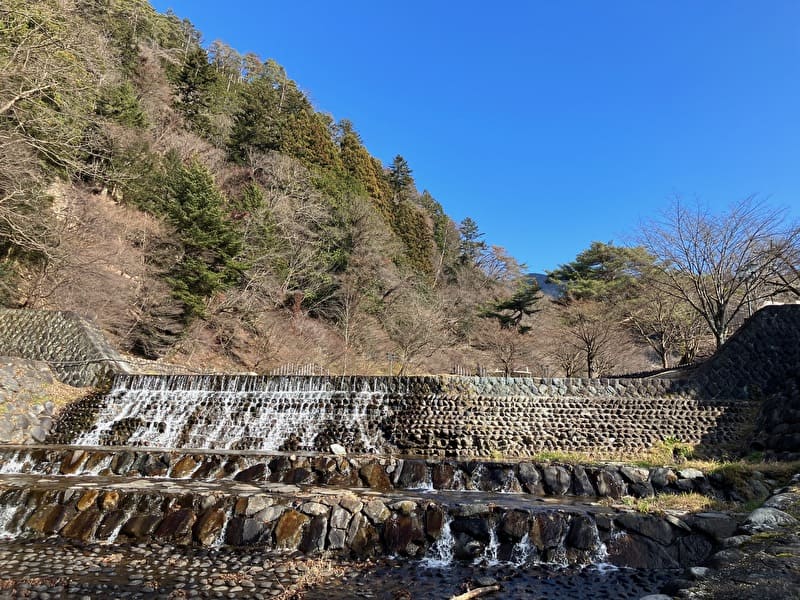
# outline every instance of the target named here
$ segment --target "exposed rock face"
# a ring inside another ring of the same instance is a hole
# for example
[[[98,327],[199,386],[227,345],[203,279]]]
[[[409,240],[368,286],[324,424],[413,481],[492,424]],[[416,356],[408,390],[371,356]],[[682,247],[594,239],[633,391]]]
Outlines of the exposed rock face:
[[[378,490],[384,491],[393,488],[390,480],[384,469],[378,464],[374,462],[370,462],[361,467],[359,472],[362,478],[368,487]]]
[[[55,407],[53,402],[47,399],[50,387],[54,380],[53,374],[47,363],[20,358],[5,357],[0,354],[0,442],[11,443],[40,443],[45,441],[55,424]]]
[[[308,516],[294,510],[288,510],[282,514],[275,529],[275,544],[277,548],[295,549],[299,546],[305,526],[309,523],[310,519]]]

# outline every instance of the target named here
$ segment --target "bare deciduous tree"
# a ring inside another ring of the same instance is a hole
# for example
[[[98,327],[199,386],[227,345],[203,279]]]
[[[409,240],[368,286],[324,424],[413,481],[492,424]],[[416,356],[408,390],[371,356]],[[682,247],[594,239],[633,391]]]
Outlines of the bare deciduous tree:
[[[694,358],[703,330],[702,318],[682,299],[666,293],[652,278],[659,276],[655,274],[645,278],[638,287],[638,294],[628,302],[625,311],[625,318],[639,338],[645,341],[660,359],[662,368],[670,368],[677,359],[682,364],[688,364]]]
[[[416,366],[421,359],[429,357],[448,344],[448,336],[441,310],[435,298],[428,297],[413,289],[402,289],[388,298],[380,320],[397,354],[400,367],[399,375],[405,374],[409,368]]]
[[[563,307],[562,312],[564,342],[578,352],[584,362],[586,375],[591,378],[610,372],[622,362],[628,342],[625,335],[621,330],[616,316],[609,313],[609,309],[603,302],[587,300],[574,301]]]
[[[527,362],[531,356],[531,341],[530,336],[522,333],[516,328],[502,327],[500,323],[495,320],[487,320],[476,334],[473,344],[475,348],[484,352],[495,365],[499,366],[504,376],[511,376],[516,371],[522,370],[523,366],[527,367]]]
[[[324,295],[331,286],[330,269],[330,248],[326,246],[331,229],[331,214],[320,193],[315,190],[307,170],[296,160],[278,154],[260,155],[251,166],[262,197],[249,211],[244,222],[244,240],[248,253],[243,260],[250,266],[246,274],[247,285],[270,298],[274,306],[284,306],[291,298],[318,303],[328,300]]]
[[[705,321],[718,347],[727,339],[732,325],[748,305],[773,296],[776,292],[773,277],[777,267],[778,256],[789,255],[800,239],[800,228],[786,223],[786,211],[774,208],[752,196],[734,204],[725,214],[713,215],[699,206],[690,209],[678,200],[661,219],[647,223],[641,228],[640,241],[658,260],[657,267],[663,275],[656,280],[665,292],[688,303]]]
[[[394,256],[399,251],[395,239],[387,235],[383,225],[366,201],[355,197],[350,203],[346,218],[347,223],[345,235],[349,252],[346,271],[338,275],[336,279],[337,288],[326,315],[335,323],[342,337],[343,347],[343,372],[347,375],[351,353],[365,327],[367,321],[366,306],[382,298],[387,291],[399,285],[396,272],[389,257]]]

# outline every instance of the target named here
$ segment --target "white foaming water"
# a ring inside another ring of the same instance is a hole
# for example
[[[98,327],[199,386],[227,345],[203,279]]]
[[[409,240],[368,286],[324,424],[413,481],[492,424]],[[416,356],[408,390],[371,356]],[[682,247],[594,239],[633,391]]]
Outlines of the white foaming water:
[[[230,520],[226,519],[217,537],[211,546],[214,548],[219,548],[225,545],[226,536]]]
[[[522,538],[516,543],[514,545],[511,552],[510,561],[514,566],[521,567],[526,565],[532,558],[535,552],[535,548],[531,542],[527,531]]]
[[[466,488],[465,481],[465,475],[460,469],[455,471],[452,482],[451,489],[456,490],[462,490]]]
[[[7,539],[14,539],[14,532],[10,530],[10,525],[18,507],[14,505],[0,506],[0,539],[6,540]]]
[[[110,545],[116,543],[119,533],[124,525],[132,515],[132,511],[126,510],[125,513],[125,517],[119,520],[119,522],[109,534],[107,540],[97,542],[104,545]]]
[[[481,479],[485,476],[486,468],[484,464],[479,464],[473,471],[471,475],[470,474],[469,487],[472,489],[479,490],[481,486],[480,485]]]
[[[0,466],[0,474],[11,474],[22,473],[26,465],[23,457],[24,455],[24,450],[19,450],[12,456],[6,459]]]
[[[278,450],[288,442],[298,449],[313,450],[319,434],[335,432],[339,442],[366,452],[379,451],[383,445],[382,435],[374,424],[389,414],[382,393],[371,390],[368,382],[363,383],[361,391],[344,388],[335,389],[325,380],[283,378],[275,379],[252,377],[120,377],[109,393],[92,429],[82,434],[74,443],[81,445],[96,445],[108,443],[157,447],[208,448],[240,448],[258,450]]]
[[[429,467],[426,471],[425,480],[418,482],[414,485],[406,489],[424,492],[431,492],[435,491],[432,479],[431,469]]]
[[[621,570],[617,566],[607,562],[608,556],[609,556],[608,549],[605,543],[598,541],[598,546],[592,558],[592,564],[591,566],[601,573],[611,572]],[[611,533],[610,542],[624,537],[628,535],[625,531],[615,531]]]
[[[109,454],[102,457],[93,465],[87,468],[84,462],[83,467],[77,474],[84,476],[97,476],[105,469],[110,468],[111,463],[113,460],[113,454]]]
[[[513,469],[507,469],[504,474],[503,485],[499,493],[520,493],[520,488],[519,483],[514,473]]]
[[[498,557],[498,551],[500,546],[497,531],[497,527],[495,523],[489,530],[490,541],[485,548],[483,554],[475,559],[473,562],[475,565],[482,564],[488,566],[496,566],[500,564]]]
[[[439,538],[429,548],[425,556],[420,562],[422,567],[429,568],[445,568],[451,565],[453,561],[455,540],[452,534],[450,526],[452,519],[451,515],[446,515]]]

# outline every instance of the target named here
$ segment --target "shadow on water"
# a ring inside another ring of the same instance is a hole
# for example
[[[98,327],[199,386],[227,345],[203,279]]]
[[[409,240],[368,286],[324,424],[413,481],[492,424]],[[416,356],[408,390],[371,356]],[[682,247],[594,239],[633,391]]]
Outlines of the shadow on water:
[[[341,581],[308,591],[305,596],[306,600],[341,600],[357,598],[373,598],[377,600],[407,600],[448,598],[483,585],[499,585],[501,589],[487,598],[558,600],[637,599],[649,594],[657,593],[666,582],[675,577],[676,571],[660,570],[640,570],[605,568],[601,565],[582,568],[554,568],[532,565],[524,568],[505,563],[492,566],[455,563],[448,566],[425,567],[418,562],[386,560],[369,569],[364,569]]]

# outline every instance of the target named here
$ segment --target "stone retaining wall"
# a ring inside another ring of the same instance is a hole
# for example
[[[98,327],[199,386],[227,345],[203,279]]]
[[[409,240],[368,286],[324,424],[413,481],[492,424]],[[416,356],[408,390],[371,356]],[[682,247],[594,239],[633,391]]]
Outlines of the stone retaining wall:
[[[758,479],[736,487],[721,475],[706,475],[695,469],[623,466],[614,464],[584,465],[550,462],[513,462],[402,459],[391,457],[279,454],[257,454],[201,452],[186,452],[124,449],[116,450],[39,447],[9,447],[0,449],[0,472],[31,473],[46,475],[86,476],[155,477],[197,481],[265,482],[304,485],[325,485],[343,488],[368,488],[382,492],[397,490],[475,491],[529,494],[538,497],[607,497],[617,499],[626,496],[645,498],[664,493],[697,493],[725,501],[743,501],[766,496],[768,490]]]
[[[669,437],[713,449],[733,445],[744,449],[749,441],[744,430],[758,421],[758,447],[788,456],[800,454],[800,422],[796,389],[787,384],[800,372],[800,305],[763,307],[738,331],[712,360],[693,371],[687,380],[648,378],[593,379],[521,379],[437,377],[395,378],[307,378],[297,386],[318,385],[320,390],[355,391],[374,384],[381,406],[369,417],[395,451],[417,454],[447,456],[526,456],[548,450],[587,451],[640,450]],[[115,373],[125,372],[126,365],[95,328],[75,314],[40,311],[0,310],[0,355],[9,354],[47,361],[62,380],[75,385],[93,385]],[[323,449],[353,433],[333,420],[315,448]],[[69,441],[75,421],[53,439]],[[760,419],[756,419],[757,402],[770,401]],[[243,378],[247,385],[268,382],[269,378]],[[336,406],[346,405],[348,400],[336,397]],[[124,429],[115,443],[124,444]],[[244,439],[243,448],[252,442]]]
[[[419,498],[392,498],[348,493],[300,494],[289,489],[282,493],[229,494],[222,492],[132,490],[99,484],[88,490],[79,488],[57,489],[42,483],[21,482],[0,494],[0,510],[9,515],[5,521],[6,532],[23,539],[55,535],[77,540],[152,543],[249,546],[256,545],[313,553],[331,551],[363,558],[387,554],[421,558],[433,550],[451,554],[453,558],[470,560],[485,556],[507,561],[524,548],[530,561],[581,564],[605,560],[619,566],[665,568],[698,564],[715,550],[718,539],[731,535],[738,525],[732,518],[716,513],[664,519],[651,515],[603,510],[588,511],[575,507],[512,507],[473,501],[464,505],[437,502]],[[448,548],[431,548],[438,542]]]
[[[312,403],[315,408],[307,419],[321,418],[314,436],[287,434],[281,444],[265,449],[327,451],[332,443],[343,444],[349,452],[373,451],[362,444],[367,435],[382,452],[427,456],[524,457],[547,451],[603,452],[643,450],[669,439],[695,444],[712,453],[743,446],[759,405],[755,402],[711,400],[695,397],[692,389],[681,383],[662,380],[586,380],[478,378],[445,376],[400,378],[254,377],[156,378],[152,376],[125,376],[117,381],[109,397],[95,396],[70,406],[63,414],[50,441],[63,444],[74,443],[80,434],[94,425],[96,415],[109,401],[125,407],[130,392],[141,405],[134,416],[117,421],[98,439],[102,445],[129,446],[132,434],[145,428],[181,431],[173,446],[215,448],[213,440],[208,445],[196,446],[206,430],[221,422],[242,424],[255,423],[263,413],[267,420],[298,411]],[[260,436],[247,434],[244,428],[232,447],[242,450],[264,450]],[[176,430],[173,422],[180,420],[182,429]],[[154,402],[165,408],[151,409]],[[190,396],[191,404],[182,404]]]
[[[108,381],[114,374],[127,372],[126,365],[118,353],[113,349],[99,330],[87,320],[74,313],[57,311],[0,309],[0,356],[12,356],[47,362],[58,378],[63,382],[76,387],[86,387],[95,386]]]
[[[434,454],[448,456],[525,456],[545,451],[603,452],[643,450],[669,439],[695,444],[706,450],[720,450],[740,444],[758,406],[746,401],[717,401],[685,397],[620,395],[611,392],[613,385],[593,393],[587,389],[584,396],[430,395],[398,398],[391,401],[393,420],[388,438],[401,450],[414,454]]]
[[[761,399],[769,395],[784,392],[787,380],[800,374],[800,304],[765,306],[757,311],[723,346],[711,359],[701,365],[692,377],[700,385],[704,396],[709,397],[742,398]]]

